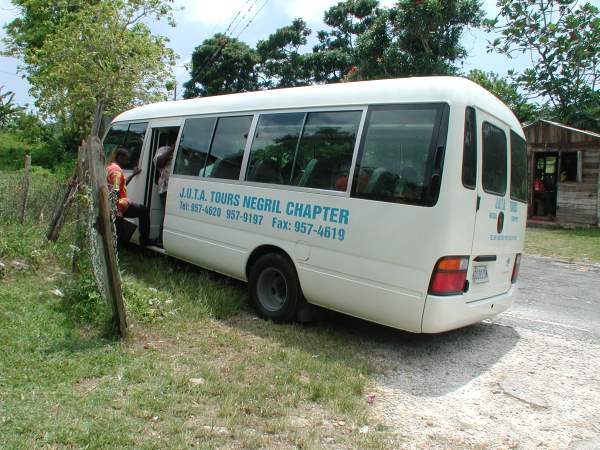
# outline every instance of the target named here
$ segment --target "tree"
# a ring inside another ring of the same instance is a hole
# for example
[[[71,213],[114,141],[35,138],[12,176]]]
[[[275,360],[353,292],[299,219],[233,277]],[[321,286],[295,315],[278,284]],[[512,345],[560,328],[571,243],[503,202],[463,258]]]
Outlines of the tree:
[[[337,3],[324,13],[324,23],[331,29],[319,31],[317,35],[319,42],[313,49],[313,54],[308,56],[308,60],[313,72],[315,82],[334,82],[341,81],[344,77],[353,67],[357,68],[367,61],[360,61],[365,52],[359,45],[359,39],[364,33],[373,32],[371,28],[385,22],[385,10],[378,9],[379,0],[348,0]]]
[[[511,57],[516,54],[528,54],[531,59],[531,67],[519,73],[511,71],[510,76],[527,94],[529,98],[536,98],[549,107],[556,119],[581,128],[600,130],[600,94],[598,88],[600,69],[600,17],[598,8],[588,3],[581,5],[575,0],[498,0],[500,11],[497,17],[486,22],[488,30],[498,32],[500,36],[490,43],[489,50]]]
[[[374,79],[396,77],[432,75],[450,75],[458,72],[457,64],[468,54],[460,44],[460,39],[465,28],[469,26],[479,26],[483,17],[479,0],[400,0],[392,8],[379,8],[377,0],[346,0],[330,8],[325,15],[325,21],[333,30],[319,32],[319,45],[315,47],[314,63],[317,81],[339,81],[351,71],[350,79]]]
[[[317,33],[318,42],[310,52],[301,53],[311,32],[302,19],[296,19],[288,26],[278,29],[265,40],[259,41],[255,50],[227,35],[219,34],[206,41],[193,52],[191,80],[185,84],[185,98],[221,93],[306,85],[312,83],[327,83],[354,80],[412,76],[453,74],[458,72],[457,66],[466,55],[466,50],[459,44],[464,27],[479,25],[482,17],[479,0],[401,0],[392,8],[380,8],[378,0],[344,0],[325,11],[324,21],[329,28]]]
[[[211,38],[206,40],[193,51],[190,74],[192,78],[184,84],[184,98],[189,98],[235,92],[244,92],[258,89],[258,78],[255,67],[257,60],[256,52],[245,43],[221,33],[217,33]]]
[[[141,103],[163,99],[165,80],[172,76],[170,66],[174,64],[174,53],[166,47],[167,38],[152,35],[144,20],[150,18],[159,19],[166,18],[172,25],[171,0],[104,0],[44,2],[40,0],[14,0],[15,5],[22,7],[22,16],[7,26],[7,49],[11,54],[21,57],[25,64],[23,68],[31,85],[31,93],[39,110],[47,116],[61,120],[64,125],[69,125],[80,138],[89,133],[93,117],[99,120],[104,112],[112,115]],[[38,33],[34,27],[38,21],[43,30]]]
[[[529,102],[518,90],[518,85],[504,78],[493,72],[486,72],[475,69],[468,73],[467,78],[483,87],[495,95],[507,105],[510,107],[521,123],[526,123],[534,121],[539,114],[538,107],[534,104]]]
[[[306,56],[300,53],[300,48],[307,44],[307,38],[312,33],[302,19],[295,19],[292,24],[278,29],[265,40],[261,40],[257,44],[256,49],[259,62],[258,73],[261,79],[260,86],[267,89],[309,85],[311,80],[311,75]]]
[[[8,38],[4,40],[10,54],[19,54],[39,49],[43,44],[47,36],[55,32],[64,18],[86,6],[97,4],[99,0],[55,0],[51,1],[45,0],[11,0],[12,4],[20,10],[22,14],[4,26]]]
[[[480,25],[483,17],[480,0],[400,0],[396,5],[376,20],[373,27],[361,37],[360,44],[360,59],[367,62],[363,68],[363,77],[370,78],[437,75],[454,75],[459,71],[457,66],[467,55],[467,50],[459,43],[465,27],[476,27]]]
[[[16,106],[14,102],[14,98],[15,94],[11,91],[6,91],[2,93],[4,86],[0,86],[0,127],[5,127],[23,108]]]

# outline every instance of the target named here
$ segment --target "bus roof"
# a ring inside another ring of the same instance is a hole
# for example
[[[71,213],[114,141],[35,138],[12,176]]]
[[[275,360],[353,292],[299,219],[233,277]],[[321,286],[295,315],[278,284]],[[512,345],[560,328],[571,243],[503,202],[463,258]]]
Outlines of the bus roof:
[[[522,134],[520,123],[508,107],[492,94],[475,83],[463,77],[416,77],[406,78],[342,83],[270,90],[205,97],[186,100],[162,102],[141,106],[125,112],[115,118],[114,122],[154,119],[209,114],[216,114],[298,108],[315,108],[331,106],[357,106],[379,104],[436,102],[447,102],[475,106],[493,115]]]

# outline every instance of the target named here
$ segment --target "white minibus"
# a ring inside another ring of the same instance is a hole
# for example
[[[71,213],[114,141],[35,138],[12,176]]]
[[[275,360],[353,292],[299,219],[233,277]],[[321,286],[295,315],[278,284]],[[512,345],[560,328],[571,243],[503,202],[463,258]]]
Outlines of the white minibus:
[[[151,238],[162,240],[162,247],[153,249],[248,283],[250,296],[261,316],[278,322],[299,319],[314,305],[415,333],[437,333],[475,323],[506,310],[512,303],[524,239],[527,204],[527,151],[522,128],[508,107],[480,86],[460,77],[428,77],[344,83],[235,94],[145,105],[116,116],[103,141],[107,154],[120,145],[131,152],[131,166],[143,169],[127,187],[131,200],[144,204],[151,210]],[[174,132],[178,133],[164,211],[158,195],[153,155]]]

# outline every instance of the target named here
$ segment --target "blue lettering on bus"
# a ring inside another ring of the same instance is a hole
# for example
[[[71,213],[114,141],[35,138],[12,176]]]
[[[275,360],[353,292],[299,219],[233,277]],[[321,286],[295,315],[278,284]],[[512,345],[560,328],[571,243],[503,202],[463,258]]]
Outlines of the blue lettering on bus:
[[[264,213],[271,213],[271,228],[287,233],[295,233],[340,241],[344,241],[347,235],[347,231],[344,226],[349,224],[350,213],[348,209],[303,202],[288,201],[283,210],[281,200],[266,196],[242,195],[226,191],[208,191],[184,185],[179,193],[179,209],[188,213],[224,219],[228,221],[251,225],[263,225]],[[321,225],[312,221],[318,221],[337,225]]]

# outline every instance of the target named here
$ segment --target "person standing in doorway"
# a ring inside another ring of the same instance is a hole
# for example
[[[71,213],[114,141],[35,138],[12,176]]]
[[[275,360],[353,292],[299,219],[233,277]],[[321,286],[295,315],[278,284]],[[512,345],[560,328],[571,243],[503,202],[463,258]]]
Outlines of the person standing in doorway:
[[[167,145],[158,148],[153,160],[158,175],[157,186],[162,208],[162,216],[160,230],[160,236],[159,240],[162,244],[163,227],[166,210],[166,204],[169,178],[171,173],[172,162],[175,149],[175,145],[177,138],[178,131],[173,131],[169,133],[168,138]]]
[[[122,170],[130,165],[130,152],[125,148],[121,147],[116,150],[110,163],[106,168],[108,188],[116,194],[118,213],[125,218],[139,218],[140,245],[144,246],[148,245],[150,216],[149,211],[145,206],[131,201],[127,195],[127,186],[133,177],[137,176],[142,170],[138,167],[134,168],[132,174],[126,178]]]

